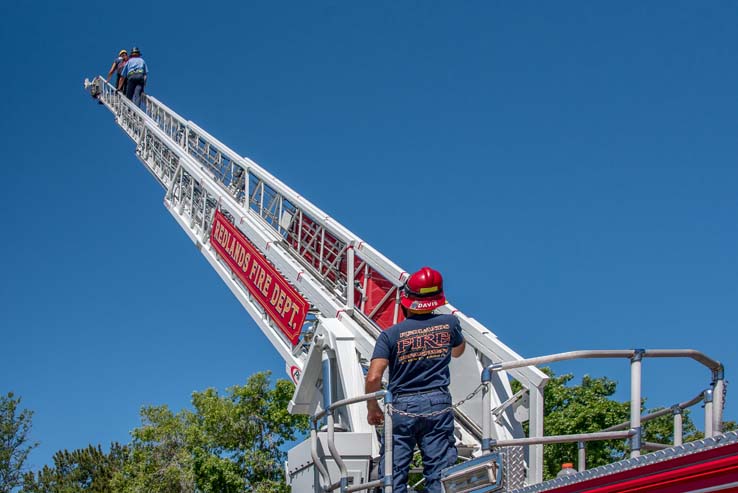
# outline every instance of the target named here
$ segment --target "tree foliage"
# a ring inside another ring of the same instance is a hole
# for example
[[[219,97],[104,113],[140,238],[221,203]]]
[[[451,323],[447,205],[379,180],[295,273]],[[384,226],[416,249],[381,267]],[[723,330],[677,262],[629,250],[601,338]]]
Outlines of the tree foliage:
[[[33,412],[26,409],[21,409],[20,405],[21,401],[20,397],[16,398],[10,391],[7,395],[0,395],[0,493],[8,493],[22,484],[24,464],[29,454],[38,444],[30,441],[29,434],[31,429]]]
[[[617,382],[606,377],[593,378],[587,375],[583,377],[580,385],[569,385],[574,378],[572,374],[557,376],[549,369],[543,370],[551,377],[544,390],[544,426],[546,435],[559,435],[600,431],[629,419],[629,403],[616,401],[610,398],[616,392]],[[544,479],[555,477],[564,462],[577,463],[577,444],[552,444],[544,447]],[[588,468],[600,466],[622,458],[625,451],[625,444],[621,441],[587,442],[586,456]]]
[[[25,475],[22,493],[76,493],[81,492],[106,493],[111,491],[110,483],[114,475],[123,468],[128,452],[127,447],[112,442],[109,453],[105,453],[99,445],[71,451],[65,450],[57,452],[53,457],[53,467],[45,466],[36,474],[30,472]]]
[[[307,428],[307,418],[287,413],[287,406],[293,392],[293,383],[281,379],[271,388],[268,371],[252,375],[245,385],[231,387],[223,397],[213,388],[192,395],[193,410],[184,410],[175,414],[165,406],[145,407],[142,411],[142,426],[133,431],[128,460],[122,470],[112,479],[113,490],[128,493],[151,492],[159,493],[202,492],[206,493],[255,492],[287,492],[282,465],[286,453],[280,449],[288,442],[297,439]]]
[[[142,426],[132,431],[132,439],[129,454],[122,470],[111,480],[114,491],[124,492],[185,493],[195,491],[192,458],[187,445],[190,414],[187,410],[175,414],[164,404],[163,406],[145,406],[141,411]]]
[[[192,409],[174,412],[164,405],[143,407],[141,411],[141,425],[131,432],[132,441],[129,445],[112,444],[109,453],[104,453],[99,445],[71,451],[63,450],[54,454],[52,466],[46,466],[36,473],[28,472],[23,479],[25,484],[21,493],[108,493],[236,493],[249,492],[272,493],[287,492],[282,465],[286,454],[282,450],[284,445],[301,437],[307,429],[307,417],[288,414],[287,407],[294,390],[293,383],[280,379],[272,387],[268,371],[252,375],[245,385],[230,387],[223,396],[213,389],[192,393]],[[24,438],[30,425],[30,413],[15,419],[17,433]],[[8,493],[22,482],[19,474],[14,482],[0,493]]]

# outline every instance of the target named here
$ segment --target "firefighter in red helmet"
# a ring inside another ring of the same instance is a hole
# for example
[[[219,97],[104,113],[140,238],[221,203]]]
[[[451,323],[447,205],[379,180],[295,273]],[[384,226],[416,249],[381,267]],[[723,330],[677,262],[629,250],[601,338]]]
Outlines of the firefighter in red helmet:
[[[454,464],[457,458],[454,435],[454,425],[451,396],[448,387],[450,380],[449,364],[452,357],[460,357],[466,347],[458,319],[453,315],[433,312],[446,303],[441,273],[431,268],[423,267],[408,278],[401,291],[401,303],[406,319],[382,332],[377,340],[365,384],[366,394],[380,390],[383,372],[389,367],[388,389],[393,395],[393,408],[397,410],[393,415],[393,492],[406,493],[409,470],[415,445],[420,449],[423,459],[426,492],[441,493],[440,479],[442,470]],[[368,401],[368,423],[377,426],[383,422],[383,414],[376,400]]]

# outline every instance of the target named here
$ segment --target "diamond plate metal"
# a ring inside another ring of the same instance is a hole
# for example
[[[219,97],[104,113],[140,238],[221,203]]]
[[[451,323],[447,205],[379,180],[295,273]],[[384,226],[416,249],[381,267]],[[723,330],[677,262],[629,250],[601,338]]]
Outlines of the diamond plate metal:
[[[500,454],[503,459],[503,490],[508,491],[523,487],[525,483],[526,475],[526,471],[524,455],[524,448],[521,446],[506,447]]]

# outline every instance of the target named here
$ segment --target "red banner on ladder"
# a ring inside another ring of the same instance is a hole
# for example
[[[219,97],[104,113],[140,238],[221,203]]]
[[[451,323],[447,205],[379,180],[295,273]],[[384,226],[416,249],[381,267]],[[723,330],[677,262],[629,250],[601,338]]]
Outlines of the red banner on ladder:
[[[210,238],[211,244],[252,295],[265,310],[287,338],[293,345],[297,344],[310,304],[294,289],[272,265],[220,211],[216,211]]]

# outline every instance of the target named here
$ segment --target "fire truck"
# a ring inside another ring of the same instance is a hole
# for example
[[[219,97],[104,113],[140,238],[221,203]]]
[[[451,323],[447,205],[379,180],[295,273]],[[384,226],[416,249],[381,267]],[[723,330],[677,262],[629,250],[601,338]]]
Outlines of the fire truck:
[[[113,114],[116,124],[134,141],[136,157],[164,189],[163,204],[284,360],[286,373],[296,386],[288,411],[309,416],[313,427],[308,438],[288,451],[285,477],[295,493],[315,492],[392,491],[391,473],[378,478],[380,437],[392,443],[392,395],[386,390],[364,394],[364,379],[377,335],[404,317],[399,309],[400,291],[409,274],[369,244],[249,158],[241,156],[195,124],[148,94],[139,108],[99,76],[83,83],[87,92]],[[457,315],[468,349],[451,363],[451,390],[460,462],[444,471],[442,482],[445,493],[619,491],[703,492],[738,491],[738,434],[721,432],[725,385],[723,364],[696,350],[632,349],[576,351],[524,359],[476,320],[447,303],[437,311]],[[591,358],[621,358],[630,367],[630,419],[620,425],[596,433],[556,436],[544,435],[544,390],[548,377],[538,367],[559,361]],[[644,358],[687,358],[704,369],[706,386],[695,397],[658,412],[641,415],[641,365]],[[543,481],[543,448],[547,443],[578,443],[577,470],[554,480]],[[586,444],[594,440],[628,440],[630,459],[590,470],[586,466]],[[667,413],[674,416],[674,444],[663,445],[644,442],[641,423]],[[705,407],[704,440],[682,444],[681,411],[699,403]],[[365,400],[378,398],[383,404],[386,424],[380,432],[366,422]],[[520,392],[512,392],[512,380],[520,383]],[[383,460],[393,463],[390,446]]]

